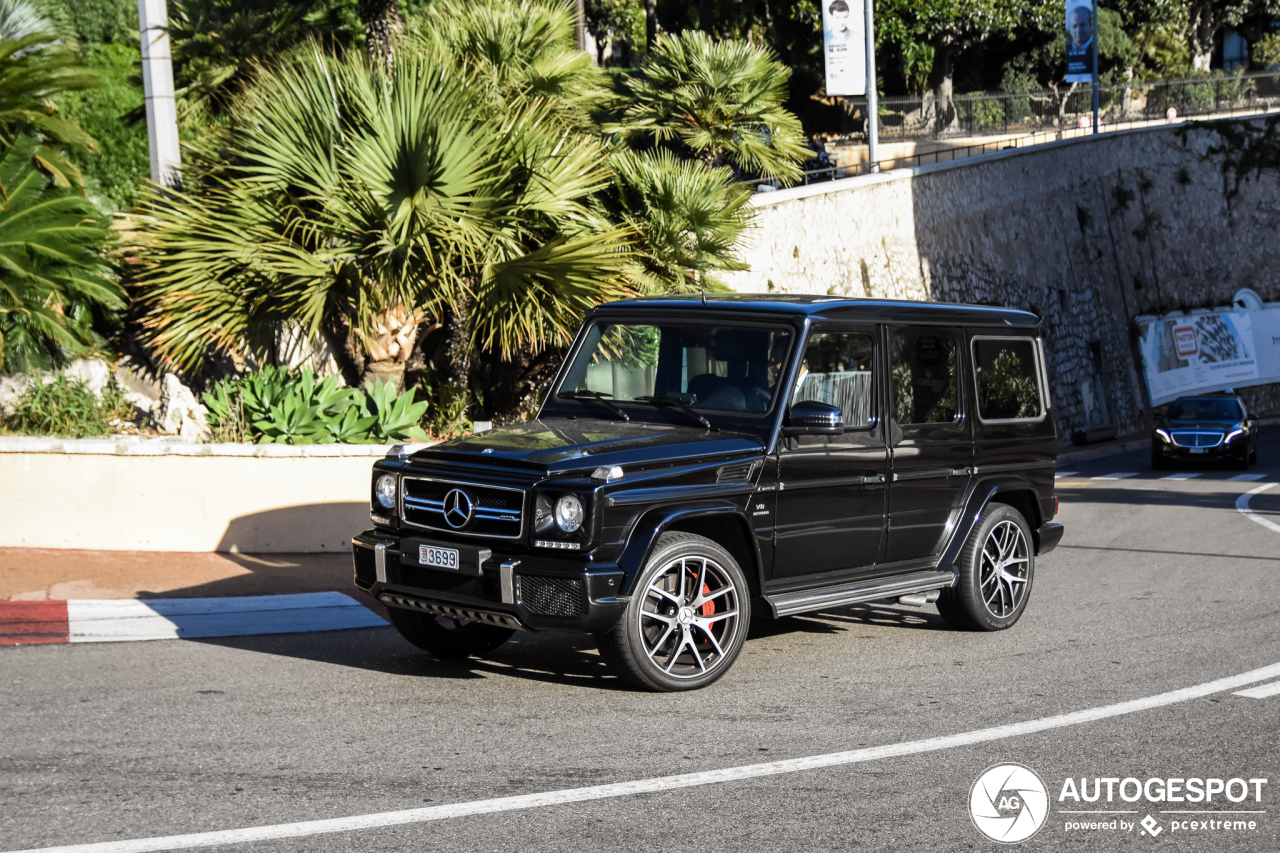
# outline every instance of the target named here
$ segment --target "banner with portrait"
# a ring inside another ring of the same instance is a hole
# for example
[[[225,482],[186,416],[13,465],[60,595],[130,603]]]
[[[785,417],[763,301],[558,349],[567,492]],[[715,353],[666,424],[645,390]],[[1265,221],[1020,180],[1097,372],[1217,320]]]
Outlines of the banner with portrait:
[[[825,69],[826,95],[833,96],[866,95],[866,49],[864,0],[822,0],[823,48]]]
[[[1066,82],[1073,83],[1092,83],[1094,64],[1094,51],[1096,47],[1094,14],[1091,0],[1065,0]]]
[[[1159,406],[1180,396],[1271,383],[1280,383],[1280,304],[1272,303],[1261,308],[1137,318],[1142,365],[1152,406]]]

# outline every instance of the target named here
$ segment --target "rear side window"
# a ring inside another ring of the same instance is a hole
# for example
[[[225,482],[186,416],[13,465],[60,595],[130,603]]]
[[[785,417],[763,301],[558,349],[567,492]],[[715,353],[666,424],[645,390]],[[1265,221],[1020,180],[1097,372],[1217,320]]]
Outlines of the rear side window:
[[[894,332],[892,375],[894,416],[899,425],[911,425],[953,423],[957,418],[957,341],[954,335],[933,330],[900,329]]]
[[[1043,414],[1042,396],[1034,340],[1027,338],[974,338],[973,343],[979,417],[985,421],[1004,420],[1037,419]]]

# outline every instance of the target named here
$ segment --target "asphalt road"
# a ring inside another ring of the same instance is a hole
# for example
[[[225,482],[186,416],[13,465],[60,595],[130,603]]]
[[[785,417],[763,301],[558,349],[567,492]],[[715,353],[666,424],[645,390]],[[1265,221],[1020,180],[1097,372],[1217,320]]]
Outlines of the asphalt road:
[[[848,607],[755,630],[734,670],[710,689],[676,696],[635,693],[608,676],[589,641],[570,635],[521,635],[484,660],[451,666],[414,651],[389,628],[224,640],[29,647],[0,649],[0,850],[8,851],[267,826],[468,803],[913,743],[1101,708],[1111,711],[903,748],[897,756],[856,751],[821,767],[678,787],[666,782],[605,798],[361,828],[211,847],[235,853],[274,851],[845,850],[1007,850],[979,832],[970,816],[970,789],[988,766],[1014,761],[1034,770],[1047,786],[1049,811],[1038,834],[1018,846],[1028,850],[1280,850],[1280,699],[1234,695],[1246,686],[1213,687],[1116,710],[1116,706],[1280,664],[1280,486],[1249,499],[1260,524],[1236,509],[1241,494],[1280,479],[1280,434],[1263,439],[1259,481],[1230,480],[1239,472],[1213,470],[1183,481],[1147,469],[1145,452],[1062,468],[1063,545],[1038,563],[1029,610],[1015,629],[993,635],[948,631],[933,609],[881,604]],[[1267,779],[1258,801],[1175,804],[1153,801],[1080,803],[1059,799],[1066,778],[1094,778]],[[1072,820],[1139,821],[1150,814],[1159,837],[1134,829],[1066,829]],[[1254,830],[1176,830],[1174,820],[1254,820]],[[1184,815],[1173,811],[1253,811],[1250,815]],[[1077,815],[1076,810],[1127,811],[1121,815]],[[1121,480],[1092,479],[1110,473],[1137,473]],[[1274,684],[1279,671],[1248,681]]]

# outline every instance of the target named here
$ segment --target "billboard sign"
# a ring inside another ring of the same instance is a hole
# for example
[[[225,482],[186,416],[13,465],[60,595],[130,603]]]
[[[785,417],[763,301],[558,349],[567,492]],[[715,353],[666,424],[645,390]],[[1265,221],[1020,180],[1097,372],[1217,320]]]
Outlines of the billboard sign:
[[[822,0],[823,38],[826,90],[828,96],[866,95],[866,63],[865,15],[864,0]]]
[[[1162,405],[1180,396],[1254,385],[1280,382],[1280,303],[1272,303],[1258,308],[1246,308],[1187,315],[1182,314],[1137,318],[1142,365],[1152,406]]]
[[[1065,0],[1066,65],[1066,82],[1073,83],[1092,82],[1094,63],[1093,52],[1096,48],[1094,14],[1091,0]]]

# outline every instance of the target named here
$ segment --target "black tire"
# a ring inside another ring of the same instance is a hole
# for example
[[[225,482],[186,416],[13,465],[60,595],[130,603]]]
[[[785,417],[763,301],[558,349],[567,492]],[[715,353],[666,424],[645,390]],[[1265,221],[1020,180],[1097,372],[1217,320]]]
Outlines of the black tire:
[[[949,625],[960,630],[994,631],[1007,629],[1016,623],[1026,608],[1033,584],[1035,554],[1030,530],[1022,514],[1009,505],[992,502],[984,511],[979,522],[971,532],[958,564],[959,576],[955,587],[943,590],[937,604],[940,614]]]
[[[393,626],[411,644],[439,658],[446,659],[458,659],[485,654],[497,648],[512,636],[513,630],[466,620],[461,620],[393,607],[389,607],[388,612]]]
[[[1151,468],[1155,470],[1164,470],[1167,466],[1165,461],[1157,452],[1153,451],[1151,457]]]
[[[714,541],[688,532],[662,533],[635,582],[629,604],[612,630],[595,635],[602,656],[618,676],[642,689],[658,692],[671,692],[697,689],[713,683],[726,673],[741,651],[751,620],[751,594],[744,574],[731,555]]]
[[[1238,470],[1246,471],[1250,468],[1251,455],[1246,448],[1246,451],[1237,459],[1233,461],[1233,467]]]
[[[1250,461],[1254,464],[1258,464],[1258,451],[1256,445],[1255,445],[1251,452],[1249,457]]]

